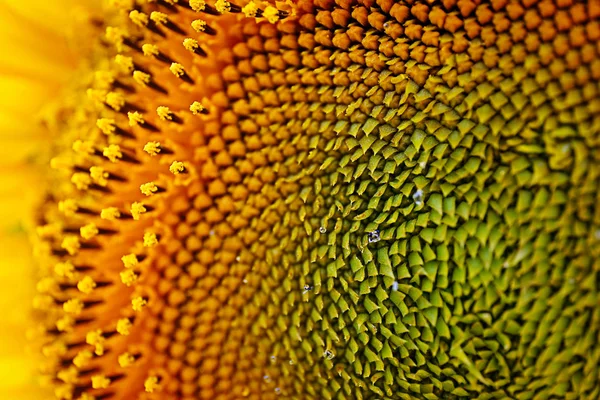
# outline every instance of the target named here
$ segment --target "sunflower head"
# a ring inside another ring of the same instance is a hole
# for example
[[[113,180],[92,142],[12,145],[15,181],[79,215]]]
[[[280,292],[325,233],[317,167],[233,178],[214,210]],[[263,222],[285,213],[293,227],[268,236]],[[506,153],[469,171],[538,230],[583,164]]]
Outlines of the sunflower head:
[[[42,276],[35,301],[41,325],[35,338],[45,359],[42,368],[58,399],[266,399],[277,398],[324,399],[595,398],[598,390],[598,317],[596,277],[599,259],[599,141],[600,5],[596,2],[544,1],[252,1],[246,2],[179,0],[135,1],[112,1],[97,26],[90,63],[81,69],[56,119],[60,133],[53,142],[48,194],[39,212],[37,251]]]

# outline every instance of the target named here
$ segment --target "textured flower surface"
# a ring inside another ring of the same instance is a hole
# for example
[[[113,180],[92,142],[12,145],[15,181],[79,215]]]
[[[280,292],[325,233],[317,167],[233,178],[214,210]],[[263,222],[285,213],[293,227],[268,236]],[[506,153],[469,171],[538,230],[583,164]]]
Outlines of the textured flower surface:
[[[443,1],[337,0],[263,2],[183,0],[113,0],[101,19],[94,19],[90,60],[72,80],[73,89],[56,110],[49,188],[38,216],[36,250],[42,275],[34,301],[40,323],[31,335],[44,358],[41,368],[58,399],[506,399],[600,399],[600,245],[600,0]]]

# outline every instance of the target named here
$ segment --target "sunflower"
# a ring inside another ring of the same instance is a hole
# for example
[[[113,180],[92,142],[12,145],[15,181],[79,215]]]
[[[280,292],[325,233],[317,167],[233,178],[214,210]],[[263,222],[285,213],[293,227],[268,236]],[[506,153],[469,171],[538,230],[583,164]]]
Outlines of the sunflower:
[[[56,71],[40,62],[5,67],[25,82],[43,82],[68,74],[44,119],[44,130],[35,130],[20,118],[11,126],[24,143],[12,146],[27,149],[40,143],[30,135],[43,137],[46,143],[29,165],[48,157],[49,168],[39,182],[14,175],[14,187],[23,184],[39,199],[32,238],[38,278],[30,340],[38,359],[12,354],[25,378],[6,381],[32,387],[28,373],[34,365],[57,399],[493,399],[596,399],[600,397],[600,298],[597,290],[600,259],[600,0],[444,1],[341,0],[289,1],[109,0],[102,11],[77,11],[80,22],[70,46],[78,51],[80,62],[39,45],[34,55],[56,54]],[[38,108],[48,98],[35,91],[30,109]],[[24,326],[28,320],[20,312],[13,325]],[[2,208],[19,218],[12,202]]]

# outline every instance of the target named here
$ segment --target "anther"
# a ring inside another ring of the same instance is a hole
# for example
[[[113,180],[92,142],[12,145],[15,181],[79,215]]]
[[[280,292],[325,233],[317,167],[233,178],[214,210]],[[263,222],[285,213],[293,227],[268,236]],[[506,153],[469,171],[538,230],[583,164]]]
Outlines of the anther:
[[[198,101],[194,101],[190,106],[189,108],[193,115],[204,114],[208,114],[208,110],[199,102]]]
[[[188,83],[193,84],[194,82],[191,77],[187,74],[184,68],[181,64],[177,63],[172,63],[169,69],[173,74],[174,75],[179,78]]]
[[[188,38],[184,39],[183,44],[186,49],[191,52],[199,55],[205,57],[207,56],[207,54],[200,46],[197,40],[191,38]]]

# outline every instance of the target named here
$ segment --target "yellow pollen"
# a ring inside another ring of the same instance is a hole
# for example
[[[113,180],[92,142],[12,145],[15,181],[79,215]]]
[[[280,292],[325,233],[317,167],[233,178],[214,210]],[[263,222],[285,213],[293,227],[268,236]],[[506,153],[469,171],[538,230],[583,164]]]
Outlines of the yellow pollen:
[[[129,121],[129,126],[133,127],[145,123],[145,121],[143,117],[139,112],[135,111],[136,112],[128,112],[127,114]]]
[[[79,299],[75,298],[69,300],[64,303],[63,304],[63,310],[67,313],[75,316],[80,315],[83,310],[84,305],[82,301]]]
[[[95,347],[95,351],[94,351],[96,355],[101,356],[104,354],[104,343],[106,339],[103,336],[102,330],[98,329],[93,331],[88,332],[86,336],[86,343]]]
[[[150,84],[151,77],[150,75],[141,71],[137,70],[136,69],[133,73],[133,77],[135,81],[139,84],[143,86],[146,86],[149,82]]]
[[[142,50],[144,55],[154,57],[159,55],[159,50],[157,46],[153,44],[149,44],[147,43],[142,45]]]
[[[96,375],[91,377],[92,387],[92,388],[97,389],[107,389],[110,384],[110,379],[109,379],[103,375]]]
[[[134,70],[134,66],[133,59],[130,57],[119,54],[115,56],[115,63],[126,73],[130,73]]]
[[[152,195],[158,191],[158,188],[154,182],[150,182],[140,185],[140,189],[141,193],[147,196],[151,196]]]
[[[206,26],[206,22],[202,20],[198,19],[193,21],[192,21],[191,25],[193,29],[197,32],[201,32],[205,31]],[[196,49],[197,47],[197,41],[196,43]],[[185,45],[185,40],[184,42],[184,47]]]
[[[279,19],[279,13],[278,9],[272,6],[267,6],[264,11],[263,16],[264,17],[271,23],[276,23]]]
[[[167,14],[161,12],[153,11],[150,16],[150,19],[156,23],[159,24],[165,24],[168,22],[168,18]]]
[[[138,277],[132,269],[127,269],[121,272],[120,271],[120,276],[122,283],[129,287],[134,284],[137,280]]]
[[[76,271],[74,265],[68,261],[64,261],[66,262],[57,263],[54,268],[54,272],[60,277],[65,277],[71,279],[75,277],[75,273]]]
[[[82,155],[88,155],[93,153],[94,149],[93,142],[89,141],[76,140],[73,144],[72,147],[75,152]]]
[[[176,175],[181,173],[185,171],[185,167],[183,162],[175,161],[170,165],[169,169],[170,171],[171,172]]]
[[[63,240],[61,244],[61,247],[65,249],[70,255],[74,255],[79,251],[80,247],[81,247],[80,242],[78,237],[74,235],[67,235]]]
[[[189,108],[192,113],[192,114],[197,115],[201,113],[205,110],[205,108],[200,102],[196,101],[194,101],[190,106],[190,108]]]
[[[59,211],[63,213],[67,216],[70,216],[74,214],[78,209],[78,207],[75,200],[73,199],[68,199],[60,201],[59,202],[58,207]]]
[[[143,150],[147,153],[152,156],[155,156],[159,154],[161,150],[160,143],[155,141],[152,141],[145,144]]]
[[[134,220],[139,220],[141,216],[141,214],[145,213],[147,211],[143,204],[138,202],[134,202],[131,206],[131,213]]]
[[[86,93],[89,99],[99,104],[101,104],[105,101],[105,97],[107,96],[107,90],[93,89],[89,88],[91,89],[87,89]]]
[[[123,156],[119,145],[113,144],[112,144],[103,149],[103,154],[104,156],[114,163],[115,162]]]
[[[159,381],[157,377],[155,376],[151,376],[146,379],[144,383],[145,391],[149,393],[152,393],[156,391],[159,387]]]
[[[183,44],[184,48],[191,52],[192,52],[196,51],[199,47],[198,41],[194,39],[190,38],[186,38],[185,40],[184,38]],[[193,27],[193,23],[192,21],[192,25]]]
[[[81,172],[78,172],[73,174],[71,178],[71,182],[75,185],[78,190],[86,190],[92,182],[92,180],[89,174]]]
[[[96,397],[93,396],[87,393],[83,393],[78,399],[79,400],[96,400]]]
[[[132,10],[129,14],[129,17],[133,23],[141,27],[145,27],[148,24],[149,18],[147,14],[140,12],[136,10]]]
[[[129,255],[122,256],[121,259],[126,269],[127,268],[132,268],[137,265],[139,261],[138,260],[136,255],[134,254],[127,254]]]
[[[215,7],[218,12],[223,13],[229,12],[231,9],[231,7],[230,2],[229,2],[225,0],[217,0],[215,3]]]
[[[254,1],[250,1],[250,2],[243,7],[242,6],[242,11],[245,15],[247,17],[256,17],[257,11],[258,11],[258,7]]]
[[[108,71],[96,71],[94,74],[94,80],[97,87],[101,89],[109,89],[113,83],[114,81],[114,76],[112,72]]]
[[[97,120],[96,124],[99,129],[105,134],[107,135],[115,133],[116,130],[115,119],[101,118]]]
[[[59,331],[63,332],[67,332],[71,331],[75,322],[74,318],[69,315],[64,315],[61,319],[57,320],[56,325],[56,327]]]
[[[118,361],[119,365],[123,368],[129,367],[130,366],[135,362],[135,358],[129,353],[124,353],[120,355],[119,354]]]
[[[192,9],[193,10],[197,12],[203,11],[205,9],[206,3],[204,0],[189,0],[189,4]]]
[[[130,330],[132,326],[131,321],[127,318],[122,318],[117,321],[116,329],[118,333],[124,336],[126,336],[130,334]]]
[[[156,110],[158,115],[160,119],[164,121],[173,119],[172,111],[167,107],[165,106],[158,106]]]
[[[93,357],[93,353],[91,351],[87,350],[82,350],[74,357],[73,362],[74,365],[79,368],[85,367]]]
[[[125,33],[122,29],[115,27],[110,27],[110,26],[106,28],[105,35],[108,41],[114,44],[119,52],[122,51],[125,34]]]
[[[125,100],[124,96],[120,93],[114,92],[109,92],[106,96],[105,100],[108,105],[116,111],[120,111],[120,110],[125,104]]]
[[[57,377],[61,380],[66,383],[76,383],[78,376],[78,371],[76,367],[72,366],[64,370],[58,372]]]
[[[100,215],[101,219],[114,221],[120,217],[120,211],[115,207],[107,207],[109,208],[102,209]]]
[[[156,234],[151,232],[147,232],[144,234],[143,241],[143,246],[146,247],[153,247],[157,245],[158,244],[158,240]]]
[[[143,308],[147,303],[147,301],[141,297],[139,296],[132,299],[132,309],[137,312],[141,311]]]
[[[90,223],[80,228],[80,233],[81,237],[87,240],[91,239],[97,235],[98,235],[99,231],[95,224],[94,223]]]
[[[85,294],[90,294],[96,286],[96,282],[89,276],[85,276],[83,279],[78,282],[77,286],[78,290]]]
[[[181,64],[177,63],[172,63],[169,69],[176,77],[182,77],[185,73],[184,67]]]
[[[105,171],[102,167],[96,166],[92,166],[90,169],[90,176],[93,181],[97,184],[101,186],[106,186],[108,182],[109,173]]]

